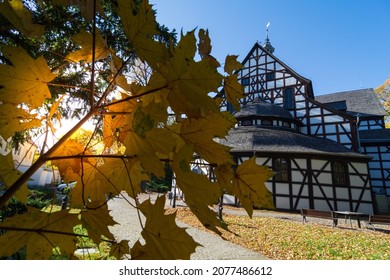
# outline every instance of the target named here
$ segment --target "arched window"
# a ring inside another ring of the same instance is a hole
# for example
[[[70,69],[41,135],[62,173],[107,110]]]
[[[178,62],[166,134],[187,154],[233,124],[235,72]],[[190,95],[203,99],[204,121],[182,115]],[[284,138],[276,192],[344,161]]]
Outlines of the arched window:
[[[273,169],[275,173],[274,177],[275,181],[282,182],[288,182],[289,180],[289,174],[290,172],[289,167],[288,160],[283,158],[276,158],[275,160],[274,158]]]
[[[347,167],[345,163],[339,161],[336,161],[332,162],[332,176],[333,184],[336,185],[340,186],[343,185],[343,186],[347,185]]]

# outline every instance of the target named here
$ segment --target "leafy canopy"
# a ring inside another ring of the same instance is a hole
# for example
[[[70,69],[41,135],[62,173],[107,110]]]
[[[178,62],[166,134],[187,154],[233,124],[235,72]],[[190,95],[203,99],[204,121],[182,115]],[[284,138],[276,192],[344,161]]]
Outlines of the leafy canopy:
[[[149,200],[139,203],[140,184],[153,176],[164,177],[167,167],[174,172],[177,184],[185,194],[187,205],[204,225],[216,232],[223,226],[211,209],[219,200],[223,192],[236,195],[251,216],[253,206],[273,207],[264,183],[271,175],[267,168],[258,166],[253,158],[236,169],[228,148],[218,143],[236,123],[231,113],[220,112],[217,101],[211,96],[223,89],[229,101],[238,109],[238,99],[243,97],[242,89],[234,72],[241,67],[236,56],[227,56],[224,68],[224,75],[219,72],[220,63],[211,55],[211,41],[207,30],[192,31],[182,35],[177,44],[155,20],[155,12],[147,1],[120,0],[116,1],[35,1],[7,0],[0,4],[1,21],[6,23],[1,38],[0,91],[0,135],[5,139],[27,130],[42,131],[47,136],[55,131],[54,124],[67,116],[67,104],[80,107],[81,118],[72,129],[51,146],[46,142],[42,144],[44,151],[33,165],[23,174],[14,168],[10,155],[1,157],[0,179],[6,191],[0,198],[0,206],[4,206],[14,196],[23,201],[25,183],[41,165],[50,162],[58,168],[65,182],[78,181],[70,193],[70,210],[44,212],[34,209],[1,222],[0,227],[7,232],[0,236],[0,255],[10,255],[25,247],[29,259],[46,259],[57,253],[73,257],[78,235],[72,231],[80,223],[96,244],[103,240],[111,242],[111,254],[118,259],[129,255],[134,259],[164,259],[189,258],[198,245],[186,231],[175,224],[175,215],[164,215],[165,197],[159,197],[154,204]],[[116,223],[109,214],[107,199],[126,193],[135,201],[131,204],[146,218],[141,235],[146,243],[136,242],[131,248],[126,240],[116,241],[108,228]],[[211,181],[207,174],[196,174],[193,169],[195,155],[208,162],[209,170],[215,169],[217,180]],[[96,129],[86,138],[77,132],[83,124],[93,119]],[[51,25],[53,18],[65,24]]]

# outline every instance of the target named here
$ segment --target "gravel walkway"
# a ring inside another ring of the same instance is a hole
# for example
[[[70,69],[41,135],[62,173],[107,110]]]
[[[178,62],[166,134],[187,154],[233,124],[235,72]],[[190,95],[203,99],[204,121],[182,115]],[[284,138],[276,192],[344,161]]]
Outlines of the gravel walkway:
[[[217,236],[191,227],[181,222],[178,222],[178,226],[187,228],[187,232],[193,237],[195,241],[203,246],[196,249],[196,252],[191,255],[191,259],[196,260],[227,260],[232,259],[249,260],[264,260],[268,258],[260,254],[247,249],[224,240]],[[141,228],[137,211],[125,200],[127,199],[132,200],[125,196],[126,199],[120,197],[115,198],[109,202],[108,206],[111,211],[110,214],[118,224],[109,228],[110,230],[118,240],[126,239],[129,240],[129,245],[132,246],[140,237]],[[169,207],[169,200],[167,200],[167,207]]]

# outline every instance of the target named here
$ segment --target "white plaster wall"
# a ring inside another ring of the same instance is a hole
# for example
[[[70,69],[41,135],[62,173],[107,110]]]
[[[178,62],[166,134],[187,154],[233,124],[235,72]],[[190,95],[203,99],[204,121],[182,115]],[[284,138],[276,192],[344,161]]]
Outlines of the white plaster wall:
[[[324,160],[319,160],[315,159],[313,160],[312,161],[312,169],[317,170],[321,169],[324,165],[327,162]],[[329,170],[330,169],[330,165],[329,164],[325,170]]]
[[[349,192],[347,188],[337,188],[336,191],[336,195],[338,199],[349,199]]]
[[[364,181],[357,175],[350,175],[349,178],[350,178],[350,182],[351,186],[364,186]]]

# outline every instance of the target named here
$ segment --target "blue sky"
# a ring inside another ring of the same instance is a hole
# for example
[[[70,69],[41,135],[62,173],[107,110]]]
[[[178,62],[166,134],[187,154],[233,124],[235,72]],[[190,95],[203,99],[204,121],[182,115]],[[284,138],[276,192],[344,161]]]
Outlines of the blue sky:
[[[375,88],[383,83],[390,75],[390,0],[244,0],[239,1],[223,0],[150,0],[157,12],[157,20],[171,29],[186,32],[196,28],[209,29],[213,47],[212,54],[222,63],[226,55],[231,54],[239,55],[239,60],[243,60],[256,41],[263,43],[266,36],[266,25],[270,21],[269,37],[275,49],[275,55],[299,74],[313,81],[313,88],[316,95],[363,88]]]

